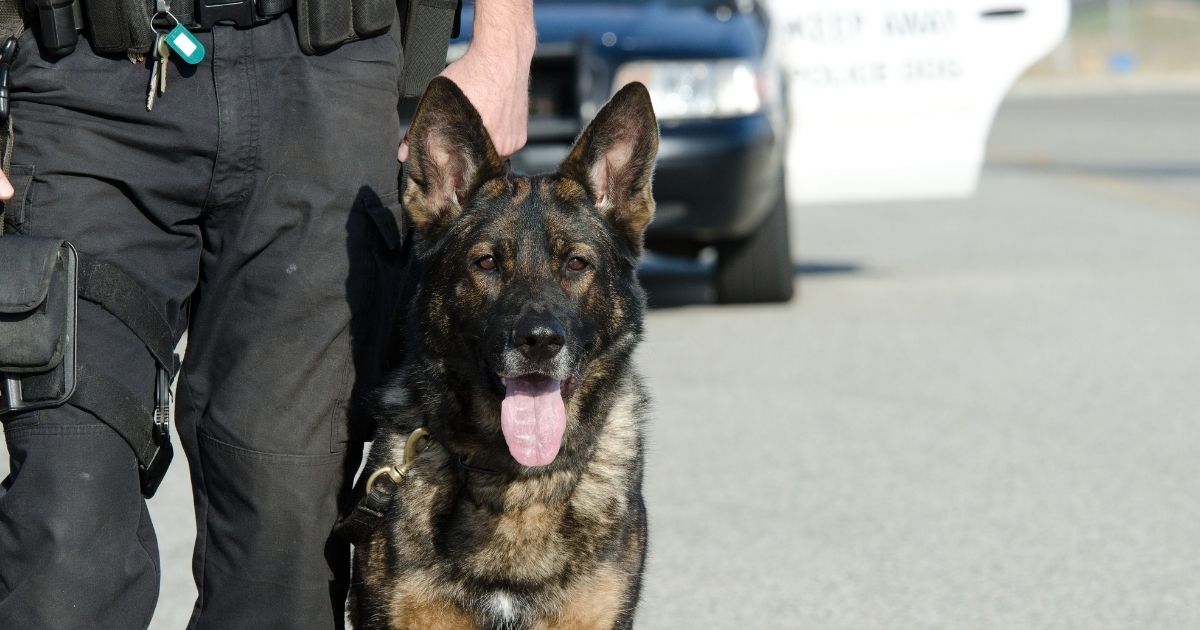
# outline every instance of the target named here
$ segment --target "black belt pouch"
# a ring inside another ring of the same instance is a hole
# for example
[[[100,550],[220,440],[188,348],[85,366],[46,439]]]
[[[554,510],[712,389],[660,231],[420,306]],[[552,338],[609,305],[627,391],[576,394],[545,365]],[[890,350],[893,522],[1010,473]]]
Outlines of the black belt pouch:
[[[75,388],[75,357],[77,318],[77,253],[66,240],[13,234],[0,237],[0,415],[60,405],[70,398]]]
[[[397,0],[295,0],[297,34],[301,50],[307,54],[315,54],[329,50],[347,42],[380,34],[387,31],[392,24],[397,12]]]
[[[324,0],[295,0],[298,41],[305,54],[319,53],[351,41],[387,32],[399,10],[404,58],[402,97],[420,96],[430,80],[444,70],[449,40],[457,34],[462,0],[346,0],[339,2]]]

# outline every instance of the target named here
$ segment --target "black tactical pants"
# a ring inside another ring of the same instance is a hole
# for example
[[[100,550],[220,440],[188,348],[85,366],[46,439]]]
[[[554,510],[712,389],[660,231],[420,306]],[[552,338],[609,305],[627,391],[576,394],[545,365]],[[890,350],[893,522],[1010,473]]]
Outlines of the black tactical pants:
[[[74,54],[54,62],[42,58],[30,33],[24,35],[11,78],[16,143],[10,177],[18,190],[7,217],[20,233],[68,238],[80,251],[115,264],[143,285],[179,331],[189,329],[186,356],[178,384],[177,433],[191,468],[198,529],[193,568],[199,591],[191,628],[322,629],[341,627],[350,549],[329,533],[361,455],[361,429],[352,418],[355,396],[374,376],[389,298],[401,261],[396,150],[401,136],[396,111],[401,55],[397,30],[317,56],[300,54],[289,17],[247,29],[223,27],[199,35],[209,54],[199,66],[172,63],[166,94],[146,113],[147,65],[93,54],[84,40]],[[158,552],[131,449],[96,417],[70,404],[4,421],[12,471],[0,490],[0,629],[124,629],[147,627],[158,595]],[[92,304],[80,302],[79,359],[105,371],[153,404],[154,366],[148,351],[121,323]]]

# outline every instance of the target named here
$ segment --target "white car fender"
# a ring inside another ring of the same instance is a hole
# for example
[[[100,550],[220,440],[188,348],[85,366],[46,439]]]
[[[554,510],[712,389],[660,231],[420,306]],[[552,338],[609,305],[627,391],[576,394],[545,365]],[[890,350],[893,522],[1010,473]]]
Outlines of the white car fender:
[[[791,202],[818,203],[969,196],[976,187],[990,126],[1001,101],[1019,74],[1055,47],[1065,34],[1069,19],[1069,0],[773,0],[768,3],[776,36],[783,36],[782,62],[788,77],[791,126],[788,160],[788,189]]]

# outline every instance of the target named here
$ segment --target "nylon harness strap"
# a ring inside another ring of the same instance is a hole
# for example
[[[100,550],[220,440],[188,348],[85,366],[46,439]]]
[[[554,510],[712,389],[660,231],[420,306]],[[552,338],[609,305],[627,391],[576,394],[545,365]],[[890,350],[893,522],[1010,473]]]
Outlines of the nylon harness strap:
[[[356,546],[360,547],[369,542],[372,533],[379,528],[392,508],[399,489],[385,477],[379,477],[382,483],[378,483],[363,495],[355,505],[351,512],[342,517],[335,525],[333,530],[336,535]],[[451,458],[462,475],[473,473],[486,476],[499,475],[497,471],[468,464],[466,456],[452,454]],[[392,491],[384,491],[383,488],[391,485]]]
[[[157,377],[154,409],[149,409],[126,387],[83,362],[79,364],[76,389],[69,403],[90,412],[99,418],[126,441],[136,455],[143,478],[143,489],[151,496],[171,458],[168,427],[169,417],[169,384],[178,370],[179,362],[174,352],[176,337],[172,326],[156,308],[141,286],[117,266],[79,253],[79,298],[98,305],[118,319],[142,342],[157,364]],[[147,487],[147,478],[158,477]]]
[[[351,512],[345,516],[335,524],[334,533],[346,541],[356,546],[361,546],[368,542],[372,533],[378,528],[391,508],[395,498],[393,493],[383,491],[378,485],[360,499]]]
[[[174,351],[176,336],[172,327],[157,309],[140,285],[116,266],[80,252],[79,274],[80,298],[99,305],[118,319],[144,344],[159,366],[173,376],[178,367]]]
[[[98,417],[124,440],[131,447],[141,468],[149,468],[159,445],[153,430],[153,412],[147,408],[126,388],[101,372],[85,364],[78,366],[76,390],[69,402],[73,405],[85,410]]]
[[[76,387],[68,403],[93,414],[116,432],[131,448],[138,460],[139,465],[145,468],[151,464],[159,443],[154,434],[153,411],[146,407],[130,390],[87,363],[80,363],[76,369]],[[44,397],[44,392],[53,390],[57,375],[52,373],[48,375],[28,375],[22,378],[23,392],[35,398]]]

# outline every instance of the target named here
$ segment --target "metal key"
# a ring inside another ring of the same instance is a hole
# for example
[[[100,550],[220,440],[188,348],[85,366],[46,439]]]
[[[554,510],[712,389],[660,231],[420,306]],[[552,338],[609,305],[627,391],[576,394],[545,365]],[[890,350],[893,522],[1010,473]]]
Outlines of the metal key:
[[[162,64],[159,63],[159,55],[160,43],[166,42],[164,34],[159,34],[151,51],[152,58],[151,63],[151,73],[148,85],[148,91],[146,103],[146,111],[150,112],[152,110],[161,85],[160,73]]]
[[[158,92],[160,96],[165,94],[167,87],[167,79],[169,67],[169,58],[171,53],[171,49],[167,41],[166,35],[161,34],[157,37],[156,44],[159,70],[158,71],[159,81]]]

